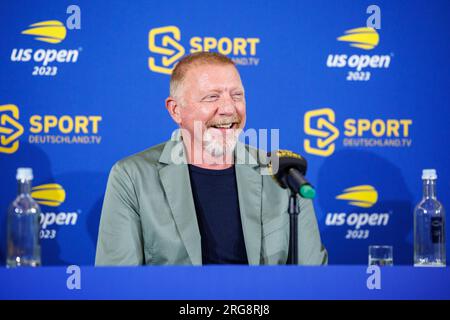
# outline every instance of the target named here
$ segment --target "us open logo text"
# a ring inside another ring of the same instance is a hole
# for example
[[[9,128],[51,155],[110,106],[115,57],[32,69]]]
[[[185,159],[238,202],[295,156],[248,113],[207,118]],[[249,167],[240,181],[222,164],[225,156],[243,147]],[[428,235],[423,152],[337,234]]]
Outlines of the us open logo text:
[[[378,191],[371,185],[359,185],[347,188],[340,194],[334,198],[340,201],[345,201],[351,207],[361,208],[358,210],[353,209],[346,211],[329,211],[326,216],[325,224],[330,227],[340,227],[345,228],[345,239],[351,240],[364,239],[368,239],[370,235],[369,227],[384,227],[388,225],[391,213],[387,212],[380,212],[369,210],[378,202]],[[361,209],[365,209],[363,212]]]
[[[379,45],[380,39],[378,32],[374,28],[366,27],[359,28],[356,28],[345,31],[344,35],[338,37],[336,41],[347,43],[351,47],[358,51],[364,51],[368,53],[353,53],[351,49],[347,52],[329,54],[326,60],[326,66],[329,68],[343,69],[347,71],[346,81],[369,81],[372,76],[372,70],[382,69],[387,69],[390,67],[393,54],[368,54],[369,51],[373,50]]]
[[[81,48],[75,49],[61,48],[60,45],[66,38],[67,32],[66,26],[61,22],[57,20],[48,20],[31,24],[24,30],[20,33],[25,37],[30,37],[36,41],[36,46],[29,48],[13,48],[10,56],[10,60],[15,63],[29,63],[33,65],[32,72],[32,76],[55,76],[58,72],[58,67],[63,64],[75,64],[79,59]]]
[[[63,204],[66,198],[66,191],[60,184],[54,183],[49,183],[36,186],[32,188],[31,196],[35,199],[38,204],[42,207],[43,211],[40,215],[40,222],[41,226],[40,235],[40,239],[56,239],[57,233],[56,226],[75,226],[77,222],[80,210],[76,211],[59,211],[51,210],[51,208],[56,208]]]

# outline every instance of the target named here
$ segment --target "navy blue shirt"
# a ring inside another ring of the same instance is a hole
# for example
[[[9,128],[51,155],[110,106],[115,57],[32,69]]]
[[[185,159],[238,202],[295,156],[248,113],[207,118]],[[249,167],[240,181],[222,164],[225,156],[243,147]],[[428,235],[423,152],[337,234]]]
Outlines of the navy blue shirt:
[[[223,170],[216,170],[206,169],[188,164],[189,169],[191,185],[200,233],[201,235],[202,259],[202,264],[248,264],[240,214],[237,186],[234,166]]]

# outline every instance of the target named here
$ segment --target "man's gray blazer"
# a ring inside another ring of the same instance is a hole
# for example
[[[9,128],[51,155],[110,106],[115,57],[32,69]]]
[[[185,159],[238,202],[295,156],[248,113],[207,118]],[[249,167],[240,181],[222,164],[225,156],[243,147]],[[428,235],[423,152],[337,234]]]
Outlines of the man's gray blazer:
[[[202,265],[201,239],[193,199],[183,143],[179,134],[175,134],[168,142],[155,146],[117,162],[111,170],[109,177],[101,215],[95,265]],[[238,142],[234,155],[239,204],[244,237],[249,265],[266,265],[285,264],[288,256],[289,242],[288,190],[282,188],[268,175],[263,174],[267,169],[267,159],[263,153],[242,143]],[[299,257],[299,264],[308,265],[319,265],[327,263],[327,253],[321,241],[312,201],[299,197],[298,239]]]

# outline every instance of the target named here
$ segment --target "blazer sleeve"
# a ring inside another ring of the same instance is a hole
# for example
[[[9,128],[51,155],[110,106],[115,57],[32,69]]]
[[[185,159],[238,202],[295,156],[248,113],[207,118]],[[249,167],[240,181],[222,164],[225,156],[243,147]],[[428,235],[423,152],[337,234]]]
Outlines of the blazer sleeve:
[[[136,193],[131,178],[119,162],[115,164],[112,168],[109,176],[105,195],[101,215],[95,261],[95,266],[116,265],[142,265],[144,261],[142,231],[137,198]]]
[[[298,256],[299,264],[304,265],[324,265],[328,264],[328,253],[321,241],[319,230],[313,205],[312,200],[302,198],[298,196],[298,204],[300,212],[298,219]]]

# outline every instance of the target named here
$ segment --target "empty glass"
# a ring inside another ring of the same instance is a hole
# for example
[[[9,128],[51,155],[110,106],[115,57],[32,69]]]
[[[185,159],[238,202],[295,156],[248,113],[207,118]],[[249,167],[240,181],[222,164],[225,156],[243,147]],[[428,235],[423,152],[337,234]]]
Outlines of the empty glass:
[[[373,246],[369,246],[369,260],[368,264],[370,265],[387,266],[392,266],[393,264],[393,248],[392,246],[380,245],[371,245]]]

